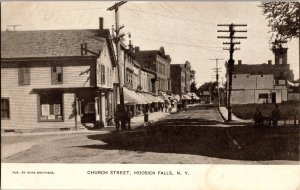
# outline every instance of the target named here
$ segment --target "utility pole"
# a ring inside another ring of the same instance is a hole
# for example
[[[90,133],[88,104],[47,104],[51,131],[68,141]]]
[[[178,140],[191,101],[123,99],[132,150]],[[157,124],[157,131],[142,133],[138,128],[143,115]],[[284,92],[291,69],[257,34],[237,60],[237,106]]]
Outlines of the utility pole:
[[[120,68],[120,57],[119,59],[120,53],[120,42],[121,38],[125,35],[120,35],[120,31],[124,26],[119,27],[119,13],[118,11],[120,6],[121,6],[127,2],[128,1],[123,1],[116,3],[107,9],[109,11],[115,10],[115,24],[116,28],[115,31],[116,35],[114,39],[116,45],[117,67],[118,77],[119,85],[120,103],[120,110],[118,110],[118,112],[123,114],[121,118],[121,130],[125,130],[126,126],[125,125],[125,114],[124,116],[125,111],[124,96],[123,89],[123,85],[121,81]],[[125,73],[124,74],[125,76]]]
[[[221,60],[225,60],[223,59],[216,58],[214,59],[209,59],[211,60],[215,60],[216,62],[216,68],[213,69],[216,71],[214,71],[216,74],[217,90],[218,100],[218,107],[220,107],[220,98],[219,83],[219,71],[220,73],[219,69],[220,69],[218,66],[218,61]]]
[[[248,32],[245,30],[235,30],[236,27],[245,27],[248,25],[246,24],[235,24],[231,23],[233,24],[219,24],[216,26],[223,27],[229,27],[229,30],[217,30],[217,32],[229,32],[229,36],[219,36],[216,38],[223,38],[230,39],[230,42],[223,42],[224,45],[230,45],[230,47],[228,48],[223,48],[223,50],[229,50],[230,56],[228,62],[227,70],[228,76],[228,92],[227,101],[228,117],[228,121],[231,121],[232,119],[232,111],[230,97],[231,99],[232,83],[232,74],[234,67],[234,63],[233,54],[235,50],[241,50],[238,48],[233,47],[238,44],[240,44],[240,42],[234,42],[234,39],[247,39],[247,37],[243,36],[234,36],[236,32]]]

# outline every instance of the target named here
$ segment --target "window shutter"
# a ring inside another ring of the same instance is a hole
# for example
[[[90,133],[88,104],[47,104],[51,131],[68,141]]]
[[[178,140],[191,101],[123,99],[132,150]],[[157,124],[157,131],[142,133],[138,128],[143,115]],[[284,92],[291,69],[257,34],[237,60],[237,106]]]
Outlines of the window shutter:
[[[51,83],[53,84],[57,84],[56,70],[56,66],[53,66],[51,69]]]
[[[103,84],[105,84],[105,66],[103,64]]]
[[[19,85],[24,85],[24,76],[23,67],[19,67],[21,68],[18,68],[18,77]]]
[[[30,85],[30,68],[26,67],[25,69],[24,67],[24,85]]]

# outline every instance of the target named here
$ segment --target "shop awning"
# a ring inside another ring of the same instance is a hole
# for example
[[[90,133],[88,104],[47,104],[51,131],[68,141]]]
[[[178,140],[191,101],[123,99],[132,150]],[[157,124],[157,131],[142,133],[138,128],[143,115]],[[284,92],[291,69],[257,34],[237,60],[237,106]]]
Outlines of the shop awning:
[[[173,98],[179,102],[180,100],[180,95],[176,94],[172,95],[175,97]]]
[[[141,97],[134,91],[130,90],[125,87],[123,88],[124,96],[124,103],[127,104],[147,104],[147,102],[145,100],[141,99]]]
[[[153,103],[158,102],[156,98],[152,95],[147,93],[143,93],[143,95],[151,101],[151,103]]]
[[[191,92],[187,94],[193,99],[199,100],[200,99],[195,93]]]
[[[186,94],[182,94],[182,99],[190,100],[192,98],[190,96]]]
[[[157,98],[157,102],[165,103],[164,102],[164,100],[162,96],[154,96],[156,100]]]
[[[159,92],[163,98],[165,100],[169,101],[171,97],[172,98],[173,97],[169,95],[164,92]]]
[[[144,105],[145,104],[151,103],[151,99],[150,101],[145,95],[144,97],[144,93],[141,93],[137,92],[137,94],[144,103],[145,101]]]

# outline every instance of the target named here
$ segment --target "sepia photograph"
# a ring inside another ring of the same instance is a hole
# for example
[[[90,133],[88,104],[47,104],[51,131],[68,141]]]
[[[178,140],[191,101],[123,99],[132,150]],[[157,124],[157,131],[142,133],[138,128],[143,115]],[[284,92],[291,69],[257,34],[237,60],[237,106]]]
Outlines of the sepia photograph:
[[[2,1],[1,6],[1,165],[10,166],[21,164],[60,164],[85,164],[135,166],[147,164],[148,169],[162,164],[162,167],[177,166],[199,167],[203,165],[230,166],[238,165],[254,167],[263,165],[290,166],[300,166],[300,156],[300,2],[245,1],[60,1]],[[168,176],[189,175],[188,171],[156,170],[117,171],[107,171],[90,170],[84,172],[90,175],[116,175],[127,176],[144,175]],[[50,170],[42,170],[40,174],[59,175]],[[9,173],[14,176],[20,176],[23,172],[15,170]],[[37,171],[27,171],[23,174],[30,172],[37,175]]]

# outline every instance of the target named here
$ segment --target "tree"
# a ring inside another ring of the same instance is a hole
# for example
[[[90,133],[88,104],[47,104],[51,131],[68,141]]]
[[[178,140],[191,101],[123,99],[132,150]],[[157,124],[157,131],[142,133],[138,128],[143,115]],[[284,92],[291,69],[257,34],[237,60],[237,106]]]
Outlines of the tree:
[[[205,91],[209,91],[211,95],[212,99],[218,98],[216,97],[218,96],[217,89],[217,82],[207,82],[205,83],[198,88],[198,92],[200,93]]]
[[[190,86],[190,88],[191,92],[196,93],[198,96],[198,90],[196,86],[196,82],[194,81],[193,81]]]
[[[300,2],[263,2],[265,3],[261,3],[260,7],[263,9],[263,13],[266,17],[269,23],[268,25],[271,27],[271,32],[275,33],[275,37],[273,34],[271,40],[274,41],[273,44],[273,49],[279,48],[283,47],[280,45],[287,40],[289,40],[293,38],[299,38],[299,73],[300,71]]]

